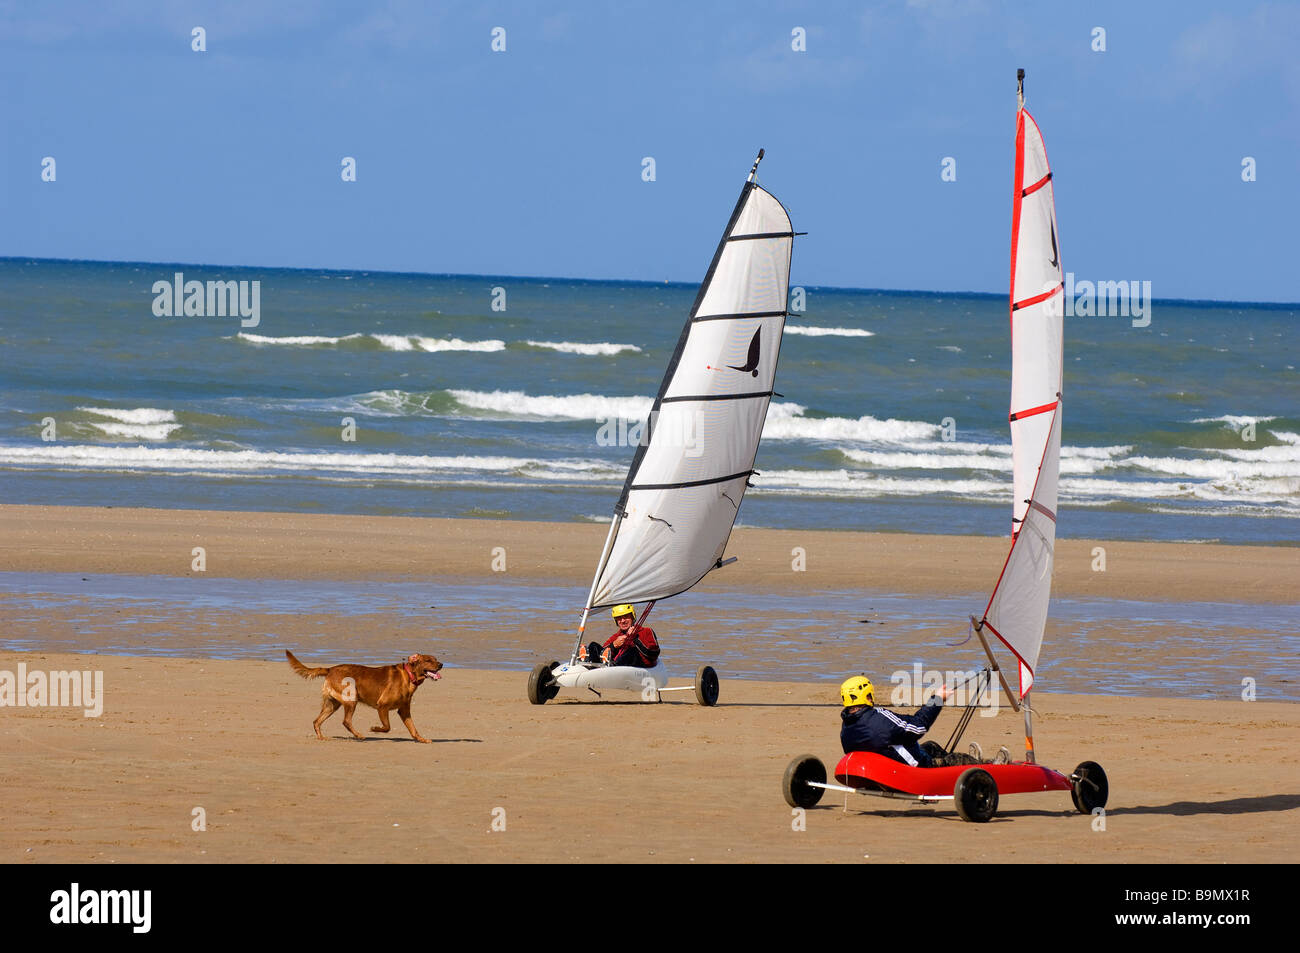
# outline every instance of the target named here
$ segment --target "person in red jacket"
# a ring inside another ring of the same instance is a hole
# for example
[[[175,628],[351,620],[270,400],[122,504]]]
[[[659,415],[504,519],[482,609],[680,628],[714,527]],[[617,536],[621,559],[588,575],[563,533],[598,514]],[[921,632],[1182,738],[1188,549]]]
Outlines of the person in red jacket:
[[[584,657],[584,661],[595,662],[603,661],[607,664],[651,668],[657,664],[660,648],[653,630],[645,626],[636,626],[635,606],[624,604],[613,607],[612,614],[618,628],[603,644],[593,642],[588,645]]]

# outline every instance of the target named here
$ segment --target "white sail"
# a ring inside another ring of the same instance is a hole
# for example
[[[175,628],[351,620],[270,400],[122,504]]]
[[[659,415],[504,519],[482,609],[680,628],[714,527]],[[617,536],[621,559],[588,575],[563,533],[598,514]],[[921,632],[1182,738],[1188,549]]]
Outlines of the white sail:
[[[587,607],[594,608],[666,598],[688,589],[719,564],[749,480],[770,402],[786,313],[793,229],[781,202],[755,183],[751,171],[687,320],[653,406],[645,440],[637,450],[620,499],[602,565],[598,569]]]
[[[1052,577],[1059,471],[1063,345],[1063,281],[1051,173],[1041,132],[1022,104],[1018,114],[1011,261],[1011,296],[1012,382],[1009,420],[1013,445],[1013,539],[1010,552],[981,622],[1014,652],[1019,662],[1019,695],[1023,698],[1032,685],[1047,616]]]

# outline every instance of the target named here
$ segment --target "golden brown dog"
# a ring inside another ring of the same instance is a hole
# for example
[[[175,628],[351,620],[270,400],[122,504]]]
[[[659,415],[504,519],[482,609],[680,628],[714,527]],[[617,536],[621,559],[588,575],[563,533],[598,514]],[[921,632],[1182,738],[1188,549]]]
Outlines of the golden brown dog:
[[[320,727],[341,705],[344,710],[343,726],[357,739],[365,740],[352,726],[352,715],[359,701],[377,710],[381,724],[371,728],[375,732],[390,731],[389,711],[395,708],[414,740],[424,743],[431,742],[419,734],[411,718],[410,703],[415,691],[426,678],[437,680],[443,677],[438,673],[443,666],[433,655],[411,654],[405,663],[379,667],[343,664],[325,668],[308,668],[286,649],[285,654],[293,670],[305,679],[324,677],[322,689],[323,706],[313,725],[318,739],[325,740]]]

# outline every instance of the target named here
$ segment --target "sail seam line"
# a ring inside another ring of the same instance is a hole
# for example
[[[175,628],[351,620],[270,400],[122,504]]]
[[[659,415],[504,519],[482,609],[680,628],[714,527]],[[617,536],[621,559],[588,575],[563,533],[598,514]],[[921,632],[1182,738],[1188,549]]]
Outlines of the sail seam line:
[[[691,319],[692,323],[715,320],[721,320],[776,317],[783,317],[788,315],[788,311],[768,311],[764,312],[736,313],[698,316]]]
[[[629,490],[656,490],[689,488],[731,481],[743,477],[747,477],[755,472],[752,468],[741,472],[725,476],[695,481],[665,484],[650,484],[632,485]]]
[[[771,397],[774,392],[770,390],[762,392],[710,395],[690,395],[670,397],[665,397],[660,403],[695,401],[734,400],[767,397]]]
[[[749,240],[756,240],[778,238],[785,238],[794,237],[795,233],[791,231],[785,232],[755,233],[729,236],[727,240],[729,242]]]

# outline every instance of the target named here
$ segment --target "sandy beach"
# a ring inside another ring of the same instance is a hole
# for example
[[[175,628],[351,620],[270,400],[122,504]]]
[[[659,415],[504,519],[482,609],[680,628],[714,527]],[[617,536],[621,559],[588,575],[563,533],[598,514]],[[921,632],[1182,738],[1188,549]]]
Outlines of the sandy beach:
[[[103,672],[103,712],[95,718],[69,707],[6,707],[0,711],[5,799],[0,808],[0,858],[7,862],[433,861],[438,862],[1127,862],[1288,862],[1300,809],[1300,761],[1293,752],[1300,711],[1293,703],[1035,691],[1038,760],[1066,773],[1084,759],[1105,765],[1113,791],[1103,830],[1060,793],[1007,796],[990,825],[963,824],[952,809],[830,795],[798,826],[780,794],[781,771],[793,756],[809,751],[832,765],[839,755],[836,683],[724,678],[718,708],[699,708],[685,692],[658,705],[566,693],[542,708],[526,703],[523,672],[461,668],[449,651],[444,680],[419,689],[413,719],[433,745],[414,744],[402,728],[358,742],[348,739],[336,714],[319,742],[310,728],[319,706],[319,683],[304,683],[282,661],[286,646],[314,665],[447,649],[367,641],[354,658],[315,657],[309,649],[316,619],[275,618],[283,643],[258,647],[255,660],[213,660],[212,645],[240,614],[150,623],[170,632],[170,657],[105,655],[112,617],[76,653],[48,651],[41,641],[76,639],[81,618],[56,602],[44,610],[20,609],[0,598],[0,625],[23,650],[0,652],[0,670]],[[193,548],[204,547],[208,577],[326,580],[440,577],[585,587],[605,529],[597,525],[12,506],[0,508],[0,572],[193,576]],[[729,546],[742,560],[726,570],[725,586],[767,593],[855,589],[921,594],[985,589],[1006,550],[999,539],[738,529]],[[1300,549],[1064,540],[1058,551],[1055,592],[1061,596],[1285,605],[1293,601]],[[1020,751],[1021,719],[1006,709],[973,721],[967,739]],[[501,620],[492,637],[553,654],[565,641],[514,618]],[[1132,653],[1155,674],[1195,671],[1195,663]],[[945,712],[934,731],[942,741],[956,716]],[[376,719],[364,707],[355,722],[364,733]],[[400,622],[377,618],[374,629],[402,631]],[[1094,571],[1095,547],[1105,548],[1106,570]],[[804,549],[805,570],[792,570],[794,548]],[[504,549],[505,571],[494,573],[495,548]]]

